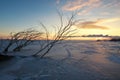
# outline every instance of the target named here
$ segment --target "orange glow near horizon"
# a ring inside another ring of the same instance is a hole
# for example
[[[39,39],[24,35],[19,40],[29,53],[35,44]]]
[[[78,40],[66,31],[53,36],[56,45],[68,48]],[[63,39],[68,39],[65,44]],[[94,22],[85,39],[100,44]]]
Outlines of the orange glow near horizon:
[[[72,29],[77,29],[77,33],[74,34],[74,36],[79,35],[77,36],[88,35],[100,35],[98,34],[113,36],[120,36],[120,26],[119,28],[120,23],[118,22],[120,22],[120,18],[109,18],[107,19],[94,20],[81,22],[79,25],[72,26]],[[107,40],[111,38],[105,37],[96,37],[92,38],[88,37],[81,37],[79,38],[73,37],[69,39],[72,40]],[[8,39],[10,38],[8,32],[6,31],[7,32],[2,33],[4,32],[0,33],[0,38],[3,39]],[[51,27],[47,29],[51,29],[52,32],[50,32],[51,34],[49,35],[49,39],[52,40],[55,33],[54,34],[55,30],[54,32],[53,28],[52,29]],[[42,40],[40,39],[38,38],[38,40]],[[40,30],[39,27],[38,30]],[[16,30],[17,31],[19,32],[20,31]]]
[[[70,40],[94,40],[92,41],[101,40],[110,40],[112,38],[108,37],[74,37],[72,38],[67,39]]]

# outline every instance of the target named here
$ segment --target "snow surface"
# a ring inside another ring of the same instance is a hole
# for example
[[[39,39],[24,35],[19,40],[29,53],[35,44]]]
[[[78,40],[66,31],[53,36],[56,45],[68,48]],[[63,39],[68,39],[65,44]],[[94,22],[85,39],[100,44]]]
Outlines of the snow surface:
[[[43,59],[40,59],[39,55],[38,57],[23,57],[25,58],[17,57],[12,59],[12,60],[4,62],[0,62],[0,80],[120,80],[120,42],[111,42],[103,41],[98,42],[94,41],[65,41],[61,44],[57,44]],[[10,53],[8,54],[15,55],[26,55],[26,56],[30,55],[35,52],[39,49],[39,45],[36,43],[34,43],[24,49],[23,51],[15,53]]]

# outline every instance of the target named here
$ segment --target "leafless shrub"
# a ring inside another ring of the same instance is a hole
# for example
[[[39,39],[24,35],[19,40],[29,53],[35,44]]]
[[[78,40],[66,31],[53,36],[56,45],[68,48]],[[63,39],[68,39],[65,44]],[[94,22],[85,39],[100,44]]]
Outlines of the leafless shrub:
[[[60,19],[60,26],[56,26],[55,31],[55,33],[52,39],[53,40],[49,40],[49,31],[48,33],[47,29],[45,25],[41,23],[41,26],[45,29],[46,37],[47,45],[46,43],[43,47],[42,45],[42,49],[41,47],[38,52],[37,52],[32,56],[37,56],[40,52],[41,54],[41,58],[43,58],[53,47],[53,45],[54,47],[56,43],[61,42],[61,41],[66,39],[70,37],[68,36],[70,36],[75,33],[76,30],[71,28],[73,27],[72,26],[76,24],[79,20],[74,20],[76,13],[71,16],[68,20],[65,26],[63,18],[63,16],[58,12]],[[42,52],[44,53],[41,53]]]
[[[11,33],[10,36],[9,42],[8,43],[5,47],[3,51],[4,54],[8,53],[11,46],[12,47],[13,45],[17,45],[11,50],[14,51],[21,51],[21,49],[22,49],[30,44],[37,38],[41,39],[40,40],[39,44],[40,42],[40,46],[39,49],[35,54],[34,52],[32,56],[38,56],[36,55],[40,54],[40,57],[43,58],[56,44],[57,43],[69,38],[69,36],[70,36],[75,33],[76,30],[71,28],[73,27],[72,26],[76,24],[79,20],[75,20],[76,13],[71,15],[72,16],[68,19],[67,20],[65,24],[64,19],[62,15],[58,12],[60,19],[60,25],[56,26],[55,27],[55,31],[53,36],[51,38],[51,35],[46,26],[42,23],[41,24],[41,28],[42,26],[43,30],[37,31],[31,28],[26,30],[15,33]]]
[[[20,35],[20,39],[16,41],[17,47],[14,48],[13,51],[19,51],[24,47],[30,44],[37,38],[39,38],[40,39],[43,33],[42,32],[38,32],[38,31],[32,29],[28,29],[28,30],[21,32],[20,32],[18,36]]]
[[[20,51],[22,48],[27,46],[32,43],[35,39],[39,37],[40,38],[43,33],[41,32],[39,32],[31,28],[29,29],[15,33],[11,33],[10,36],[10,40],[9,38],[8,43],[4,49],[3,52],[4,53],[6,54],[9,50],[9,48],[13,46],[14,45],[15,45],[14,49],[11,51]]]

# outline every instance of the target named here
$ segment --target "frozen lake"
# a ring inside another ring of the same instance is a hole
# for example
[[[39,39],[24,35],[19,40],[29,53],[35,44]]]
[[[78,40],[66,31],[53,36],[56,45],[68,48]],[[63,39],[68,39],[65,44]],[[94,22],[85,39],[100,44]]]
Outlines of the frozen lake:
[[[13,59],[10,61],[0,63],[0,80],[120,80],[120,42],[99,41],[98,41],[64,41],[64,42],[53,47],[53,48],[48,54],[45,58],[41,59],[39,57],[35,58],[31,57],[23,58],[17,58]],[[39,45],[35,43],[27,47],[22,51],[18,53],[15,53],[15,55],[30,55],[30,53],[34,52],[39,49],[38,48]]]

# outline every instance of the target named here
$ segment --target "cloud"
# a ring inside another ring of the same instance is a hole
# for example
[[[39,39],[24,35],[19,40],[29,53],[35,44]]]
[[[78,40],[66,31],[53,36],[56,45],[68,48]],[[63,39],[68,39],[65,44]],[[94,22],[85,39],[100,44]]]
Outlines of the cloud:
[[[101,2],[100,0],[71,0],[67,1],[67,2],[62,8],[63,10],[70,11],[79,10],[85,8],[89,11],[90,9],[100,6]],[[86,10],[83,12],[88,12]]]
[[[60,4],[62,10],[67,11],[73,11],[77,10],[78,11],[78,15],[89,15],[92,10],[97,9],[97,10],[100,9],[108,9],[115,8],[115,9],[119,7],[120,5],[120,0],[107,0],[109,1],[105,0],[56,0],[56,3],[58,3],[62,2],[61,6]],[[108,11],[105,12],[100,14],[103,15],[108,15],[112,13],[107,13]]]
[[[78,27],[76,28],[89,29],[103,29],[101,30],[109,29],[109,28],[105,26],[101,26],[98,24],[103,23],[109,23],[117,21],[120,21],[120,18],[111,18],[109,19],[98,19],[95,21],[88,21],[82,22],[76,25]]]
[[[80,28],[87,29],[103,29],[101,30],[109,29],[107,27],[103,26],[96,25],[92,24],[82,24]]]
[[[60,4],[60,0],[56,0],[56,4]]]
[[[104,1],[104,0],[64,0],[65,1],[65,4],[62,7],[63,10],[65,10],[65,11],[75,11],[75,10],[82,10],[83,9],[87,11],[88,10],[89,11],[90,9],[97,8],[97,7],[100,7],[100,8],[102,7],[102,8],[119,7],[120,6],[120,1],[119,0],[110,0],[110,1]],[[57,1],[57,3],[60,3],[60,1],[62,1],[62,0],[56,0]],[[86,9],[88,9],[86,10]],[[106,2],[107,2],[107,3]],[[84,12],[85,12],[85,11]]]
[[[120,5],[120,1],[118,0],[114,0],[112,1],[102,5],[102,8],[106,8],[119,7]],[[103,1],[103,3],[104,3],[104,2]]]
[[[120,21],[120,18],[111,18],[107,19],[98,19],[97,22],[100,23],[108,23],[118,21]]]
[[[104,21],[100,19],[96,21],[88,21],[80,23],[77,25],[75,25],[79,28],[86,29],[103,29],[101,30],[109,29],[109,28],[105,26],[101,26],[97,24]]]

